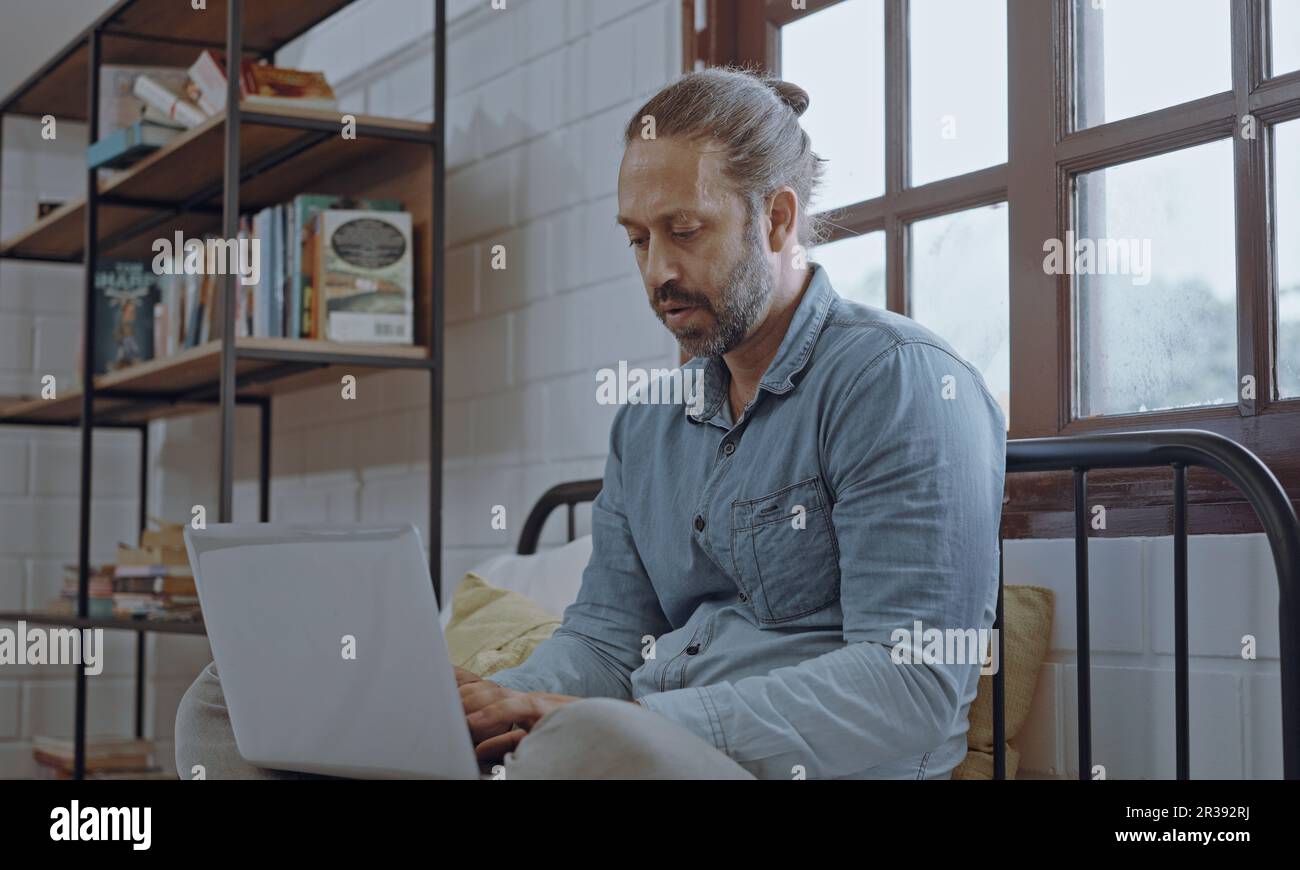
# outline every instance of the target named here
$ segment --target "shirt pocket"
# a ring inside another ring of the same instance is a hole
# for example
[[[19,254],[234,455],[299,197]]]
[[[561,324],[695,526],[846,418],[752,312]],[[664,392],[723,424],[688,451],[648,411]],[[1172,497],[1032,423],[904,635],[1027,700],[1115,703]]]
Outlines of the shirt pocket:
[[[809,615],[826,607],[838,600],[840,583],[839,552],[829,515],[829,506],[820,478],[812,477],[755,499],[732,502],[732,554],[738,576],[759,620],[766,623],[784,623]]]

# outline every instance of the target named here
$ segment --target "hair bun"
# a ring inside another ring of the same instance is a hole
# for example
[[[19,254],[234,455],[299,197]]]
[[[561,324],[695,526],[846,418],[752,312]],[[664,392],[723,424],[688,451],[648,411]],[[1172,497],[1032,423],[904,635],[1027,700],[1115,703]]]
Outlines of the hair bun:
[[[773,80],[769,84],[784,103],[792,109],[797,116],[802,116],[810,104],[810,97],[804,89],[792,83],[779,80]]]

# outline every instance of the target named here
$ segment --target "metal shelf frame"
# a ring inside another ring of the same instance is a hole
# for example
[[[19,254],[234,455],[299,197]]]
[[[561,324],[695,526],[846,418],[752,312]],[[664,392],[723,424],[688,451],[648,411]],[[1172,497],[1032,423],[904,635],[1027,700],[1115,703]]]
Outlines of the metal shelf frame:
[[[219,412],[218,467],[218,523],[232,521],[236,405],[255,405],[260,409],[259,478],[259,522],[270,521],[271,396],[239,396],[239,390],[252,383],[285,377],[313,368],[345,363],[383,369],[425,369],[429,374],[431,426],[429,440],[429,563],[434,594],[441,603],[441,546],[444,265],[446,114],[446,0],[434,0],[433,131],[426,133],[358,123],[355,135],[424,144],[432,148],[431,290],[427,312],[429,355],[421,359],[238,347],[233,339],[236,314],[235,275],[226,276],[221,293],[222,340],[218,386],[168,393],[95,390],[95,267],[99,249],[111,249],[121,238],[98,240],[98,206],[102,203],[137,205],[160,212],[118,234],[135,236],[188,211],[215,212],[205,201],[221,193],[222,236],[233,239],[238,233],[241,184],[339,133],[337,125],[322,120],[241,109],[238,76],[227,76],[223,182],[183,202],[121,200],[99,194],[96,170],[87,170],[83,257],[8,256],[4,258],[68,264],[84,262],[81,414],[79,423],[0,421],[0,425],[79,427],[80,457],[78,545],[78,590],[75,617],[36,612],[0,612],[0,620],[136,632],[135,735],[144,737],[145,633],[203,635],[203,624],[88,617],[93,450],[94,429],[135,429],[140,433],[139,527],[146,528],[149,476],[149,422],[125,423],[112,420],[121,409],[95,412],[95,396],[128,400],[133,404],[213,404]],[[99,80],[104,36],[225,50],[229,69],[238,69],[243,51],[243,0],[227,0],[226,44],[109,30],[113,22],[139,0],[120,0],[0,103],[0,154],[3,150],[4,118],[20,97],[85,45],[88,49],[87,118],[88,143],[98,141]],[[304,130],[306,136],[247,168],[240,167],[240,133],[242,121]],[[75,684],[74,779],[85,779],[86,673],[84,665],[77,667]],[[267,50],[253,52],[260,58],[272,60],[279,49],[355,0],[350,0]],[[237,358],[281,362],[279,366],[242,376],[236,374]]]

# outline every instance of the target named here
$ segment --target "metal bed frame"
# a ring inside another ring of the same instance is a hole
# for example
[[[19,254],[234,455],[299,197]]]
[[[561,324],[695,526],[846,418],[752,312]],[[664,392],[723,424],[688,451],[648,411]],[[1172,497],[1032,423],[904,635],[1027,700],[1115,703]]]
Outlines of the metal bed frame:
[[[1189,687],[1186,470],[1190,465],[1216,470],[1234,484],[1251,504],[1269,541],[1279,585],[1279,626],[1284,778],[1300,780],[1300,520],[1279,481],[1258,457],[1232,439],[1204,430],[1181,429],[1014,440],[1007,442],[1006,473],[1073,471],[1074,483],[1076,616],[1079,667],[1078,688],[1079,780],[1091,779],[1091,723],[1087,485],[1089,470],[1170,466],[1174,482],[1174,558],[1176,778],[1189,779]],[[517,552],[522,555],[535,554],[544,522],[555,507],[566,507],[568,541],[575,538],[575,505],[593,500],[603,486],[600,478],[559,484],[545,492],[531,510],[523,528]],[[994,738],[994,779],[1005,779],[1005,694],[1003,669],[998,669],[993,678]],[[1003,623],[1003,578],[1000,554],[996,628]],[[998,631],[999,661],[1004,660],[1002,634]]]

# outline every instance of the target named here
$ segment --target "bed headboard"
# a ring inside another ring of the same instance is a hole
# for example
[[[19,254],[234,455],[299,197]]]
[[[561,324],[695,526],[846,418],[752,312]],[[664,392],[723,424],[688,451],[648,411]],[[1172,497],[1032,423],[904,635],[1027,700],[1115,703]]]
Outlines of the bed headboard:
[[[602,488],[603,480],[598,478],[564,483],[553,486],[542,495],[530,511],[523,528],[517,550],[518,555],[530,555],[536,552],[539,537],[546,520],[553,509],[562,505],[567,509],[567,540],[572,541],[575,537],[575,504],[593,501]]]

